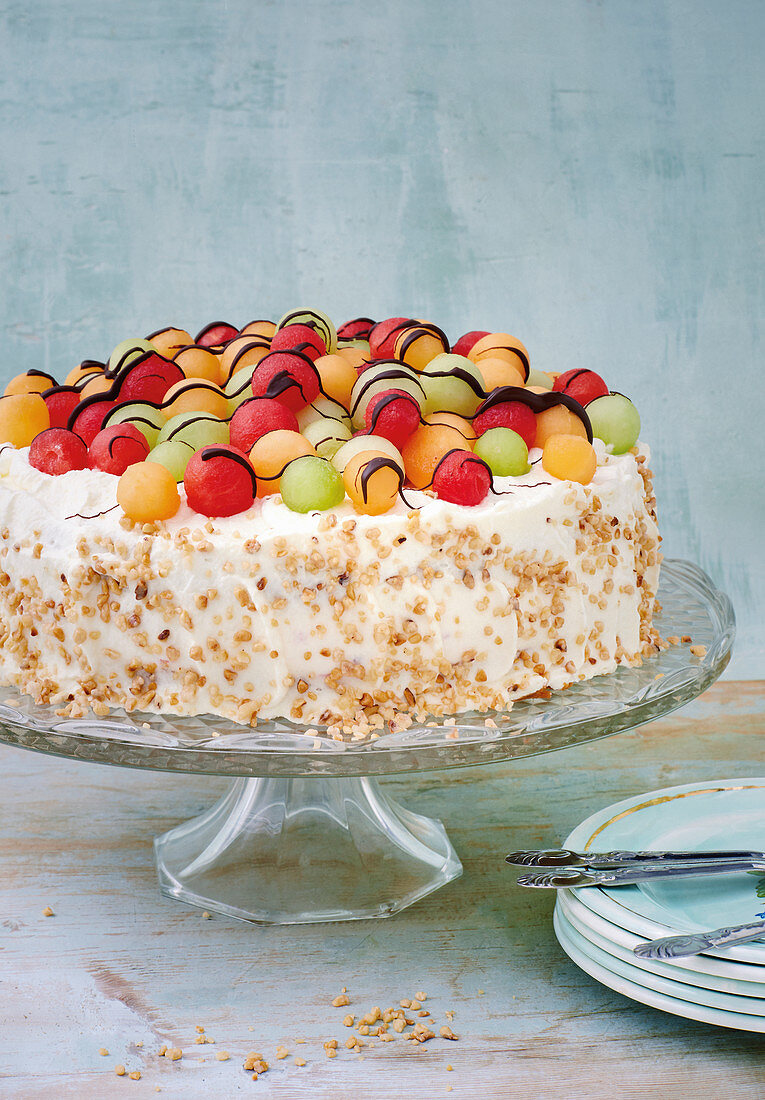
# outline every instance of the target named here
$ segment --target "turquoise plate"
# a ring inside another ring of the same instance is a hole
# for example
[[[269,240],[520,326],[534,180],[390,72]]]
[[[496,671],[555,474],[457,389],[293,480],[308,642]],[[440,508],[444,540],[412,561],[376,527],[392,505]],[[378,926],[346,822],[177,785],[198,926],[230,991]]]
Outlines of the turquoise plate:
[[[746,1031],[765,1033],[765,1017],[714,1007],[694,1001],[683,1000],[657,988],[650,988],[640,983],[641,970],[635,970],[636,981],[618,972],[611,966],[613,959],[583,938],[568,923],[557,907],[553,919],[556,936],[562,948],[575,964],[602,984],[633,1000],[678,1016],[720,1026]]]
[[[765,1016],[765,980],[760,967],[697,956],[673,961],[643,959],[633,954],[633,947],[642,942],[641,938],[604,920],[580,903],[573,891],[559,891],[556,903],[563,917],[586,939],[615,958],[645,971],[643,984],[650,985],[649,976],[655,974],[689,986],[712,990],[757,1000],[746,1011]],[[719,967],[719,971],[696,970],[693,965],[700,960],[712,967]],[[741,974],[747,972],[760,975],[754,980],[743,979]]]
[[[596,851],[619,849],[646,850],[687,850],[740,849],[765,851],[765,778],[723,779],[672,787],[628,799],[601,810],[576,827],[563,844],[573,850]],[[662,880],[615,888],[586,887],[575,891],[579,900],[594,913],[644,939],[751,922],[765,915],[765,875],[745,873],[725,876]],[[707,954],[735,962],[765,966],[765,943],[755,942]]]

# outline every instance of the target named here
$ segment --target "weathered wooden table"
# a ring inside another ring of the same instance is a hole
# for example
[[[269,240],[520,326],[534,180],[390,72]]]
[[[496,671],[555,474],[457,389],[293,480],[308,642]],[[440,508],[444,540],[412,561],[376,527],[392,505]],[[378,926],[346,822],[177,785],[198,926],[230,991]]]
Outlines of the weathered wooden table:
[[[502,856],[512,848],[557,844],[577,821],[617,799],[673,783],[765,774],[765,682],[719,684],[678,713],[641,729],[555,754],[487,767],[389,780],[385,786],[404,802],[443,820],[465,866],[464,876],[394,919],[314,926],[260,927],[212,917],[159,896],[150,845],[154,835],[198,812],[226,787],[223,780],[91,766],[0,747],[2,783],[0,861],[0,1096],[27,1099],[61,1097],[93,1100],[120,1095],[223,1098],[243,1095],[342,1100],[412,1096],[594,1098],[638,1095],[730,1099],[765,1095],[763,1037],[692,1023],[636,1004],[594,982],[571,963],[556,943],[551,926],[552,894],[517,889]],[[397,1004],[425,991],[437,1038],[424,1043],[370,1039],[359,1052],[349,1051],[343,1017]],[[262,1054],[271,1067],[256,1080],[242,1066],[248,1051]],[[157,1056],[163,1045],[184,1051],[177,1061]],[[454,1043],[437,1036],[447,1023],[460,1038]],[[346,986],[350,1004],[333,1008],[332,1001]],[[337,1057],[328,1058],[323,1043],[337,1039]]]

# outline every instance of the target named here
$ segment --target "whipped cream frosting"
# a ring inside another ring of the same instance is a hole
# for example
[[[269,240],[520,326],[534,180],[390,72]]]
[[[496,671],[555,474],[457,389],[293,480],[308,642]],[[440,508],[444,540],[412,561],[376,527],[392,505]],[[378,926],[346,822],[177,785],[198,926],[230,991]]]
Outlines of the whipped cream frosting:
[[[588,486],[550,477],[533,449],[529,474],[495,480],[495,493],[475,508],[454,505],[413,489],[389,513],[374,517],[356,514],[349,500],[328,513],[297,514],[272,495],[237,516],[207,520],[183,504],[173,520],[142,526],[130,523],[116,504],[117,477],[97,470],[75,471],[54,478],[29,466],[26,450],[0,450],[0,678],[71,715],[117,707],[180,714],[216,714],[245,724],[277,716],[359,737],[424,716],[506,708],[513,699],[549,686],[557,688],[640,660],[658,641],[651,622],[659,569],[659,538],[644,444],[621,456],[611,456],[597,439],[598,470]]]

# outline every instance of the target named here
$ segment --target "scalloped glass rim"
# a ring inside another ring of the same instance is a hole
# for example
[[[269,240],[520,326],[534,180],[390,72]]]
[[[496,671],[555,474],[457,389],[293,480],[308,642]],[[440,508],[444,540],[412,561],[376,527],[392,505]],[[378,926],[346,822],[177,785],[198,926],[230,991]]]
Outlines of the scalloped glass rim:
[[[698,566],[676,558],[663,562],[658,598],[663,610],[655,618],[661,637],[686,635],[707,649],[702,659],[692,656],[687,645],[673,646],[644,661],[640,668],[624,668],[552,693],[548,699],[533,698],[517,701],[509,712],[459,714],[453,727],[440,718],[435,726],[415,725],[400,733],[383,735],[378,741],[347,744],[303,733],[303,729],[287,721],[268,721],[251,729],[213,716],[182,718],[169,715],[132,714],[116,711],[106,718],[61,719],[52,706],[37,705],[14,689],[0,689],[0,741],[41,752],[114,765],[231,776],[316,777],[378,775],[476,765],[557,750],[625,730],[666,714],[701,694],[718,677],[728,663],[735,632],[735,617],[730,601]],[[496,723],[496,729],[485,726],[487,716]]]

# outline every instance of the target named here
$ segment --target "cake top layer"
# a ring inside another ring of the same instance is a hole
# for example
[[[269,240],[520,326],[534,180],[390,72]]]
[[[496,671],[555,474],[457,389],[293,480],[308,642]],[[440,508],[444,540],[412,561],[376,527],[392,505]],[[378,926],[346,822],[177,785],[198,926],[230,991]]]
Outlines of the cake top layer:
[[[329,512],[379,518],[415,508],[430,516],[428,497],[467,509],[482,507],[507,477],[539,494],[540,479],[521,482],[536,462],[546,478],[584,486],[593,481],[606,453],[624,454],[636,444],[641,421],[633,405],[593,371],[576,368],[554,376],[532,370],[527,348],[510,333],[471,331],[451,345],[443,331],[431,323],[399,317],[376,322],[360,317],[337,329],[318,309],[297,309],[276,321],[255,321],[239,329],[220,321],[207,326],[195,337],[176,327],[120,342],[105,362],[86,359],[59,384],[45,372],[31,371],[12,380],[0,402],[0,443],[28,450],[28,464],[47,478],[74,478],[73,515],[90,516],[88,499],[103,476],[116,484],[116,510],[133,522],[191,524],[190,511],[208,519],[250,515],[258,500],[261,525],[276,514],[279,529],[290,529],[283,512],[298,516]]]

